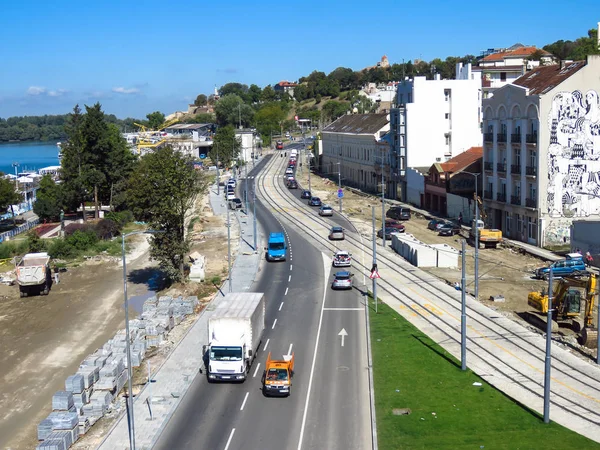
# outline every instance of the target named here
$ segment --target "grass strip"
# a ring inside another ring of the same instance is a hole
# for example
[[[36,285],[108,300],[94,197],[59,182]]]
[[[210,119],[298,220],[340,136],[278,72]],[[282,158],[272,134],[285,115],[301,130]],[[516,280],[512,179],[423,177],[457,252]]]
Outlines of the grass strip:
[[[470,371],[461,372],[460,362],[384,303],[379,302],[377,315],[371,300],[370,318],[378,440],[379,450],[398,449],[576,449],[600,449],[599,444],[556,423],[544,424],[542,416],[503,394]],[[410,415],[398,415],[404,407],[410,409]],[[472,383],[482,383],[478,387]]]

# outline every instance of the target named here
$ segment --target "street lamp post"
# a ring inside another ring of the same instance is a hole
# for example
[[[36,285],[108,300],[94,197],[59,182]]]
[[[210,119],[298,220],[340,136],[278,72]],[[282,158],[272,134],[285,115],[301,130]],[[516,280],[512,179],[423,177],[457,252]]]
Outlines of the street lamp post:
[[[339,212],[342,213],[342,196],[339,195],[339,191],[341,190],[341,172],[340,168],[341,166],[341,162],[338,162],[338,187],[339,207]]]
[[[253,194],[253,228],[254,244],[254,248],[255,254],[257,251],[257,231],[256,210],[256,188],[254,184],[252,192]]]
[[[231,246],[230,225],[231,227],[230,221],[229,204],[226,205],[227,213],[227,231],[228,253],[228,282],[229,292],[232,292],[231,268]]]
[[[18,175],[18,168],[20,165],[20,163],[18,162],[13,162],[12,165],[14,168],[16,178]]]
[[[216,155],[216,159],[217,175],[217,195],[220,195],[220,173],[219,169],[218,150],[218,142],[216,146],[215,144]]]
[[[127,410],[129,430],[129,441],[131,450],[135,450],[135,435],[134,416],[133,403],[132,380],[131,350],[130,343],[129,312],[128,294],[127,291],[127,273],[125,247],[125,238],[132,235],[141,234],[150,234],[165,233],[165,231],[159,230],[144,230],[140,231],[134,231],[122,234],[122,258],[123,272],[124,294],[125,321],[126,333],[126,354],[128,373],[128,385]]]
[[[464,172],[463,173],[471,175],[475,177],[475,221],[472,225],[472,232],[474,227],[475,240],[474,243],[475,247],[474,258],[475,258],[474,265],[474,281],[475,283],[474,288],[475,290],[474,295],[476,299],[478,299],[479,285],[479,229],[478,225],[479,219],[479,213],[478,202],[479,198],[478,193],[478,177],[482,173]]]

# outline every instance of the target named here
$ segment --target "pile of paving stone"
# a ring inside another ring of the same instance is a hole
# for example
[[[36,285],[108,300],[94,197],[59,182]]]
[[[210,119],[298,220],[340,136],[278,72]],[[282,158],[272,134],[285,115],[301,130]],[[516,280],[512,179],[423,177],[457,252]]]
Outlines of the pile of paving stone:
[[[129,338],[132,367],[140,367],[148,348],[158,346],[162,343],[166,335],[188,315],[192,314],[198,303],[197,297],[178,297],[162,296],[149,298],[143,305],[143,312],[140,317],[129,322],[130,333],[128,338],[125,330],[121,330],[101,348],[97,350],[82,361],[76,373],[65,380],[65,390],[56,392],[52,399],[52,412],[38,426],[38,438],[40,442],[37,448],[41,450],[66,450],[82,435],[86,434],[92,425],[112,409],[112,405],[127,382],[128,378],[126,351],[127,341]]]

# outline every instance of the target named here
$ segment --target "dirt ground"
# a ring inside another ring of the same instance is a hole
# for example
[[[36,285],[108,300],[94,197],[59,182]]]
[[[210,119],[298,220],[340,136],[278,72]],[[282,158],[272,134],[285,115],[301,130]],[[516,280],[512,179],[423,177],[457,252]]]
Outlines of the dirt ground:
[[[526,324],[518,314],[531,310],[527,303],[528,294],[532,291],[540,291],[547,287],[547,282],[534,279],[532,273],[534,269],[547,265],[546,261],[503,245],[497,249],[479,249],[479,299],[482,303],[515,320]],[[372,196],[357,194],[344,188],[343,209],[362,234],[368,237],[372,236],[372,207],[375,206],[376,223],[377,229],[381,228],[381,201]],[[444,237],[427,228],[428,220],[420,214],[415,214],[413,209],[413,215],[409,221],[404,222],[406,231],[422,241],[431,244],[447,244],[458,250],[461,250],[461,239],[466,238],[468,233],[463,229],[462,236]],[[311,177],[312,194],[321,198],[323,202],[338,208],[337,182],[317,176],[313,173]],[[461,257],[458,258],[458,268],[424,268],[425,271],[453,285],[456,282],[461,283]],[[466,263],[468,292],[474,293],[474,247],[467,244],[467,259]],[[570,329],[561,329],[562,340],[587,355],[592,353],[578,346]],[[303,187],[308,186],[308,172],[297,170],[297,178]],[[505,302],[499,302],[490,300],[490,297],[504,296]],[[390,246],[389,251],[393,251]]]
[[[120,329],[124,328],[122,270],[119,258],[99,258],[90,260],[61,274],[59,284],[52,286],[49,296],[37,296],[20,299],[17,286],[0,286],[0,409],[4,412],[0,420],[0,449],[32,449],[37,443],[37,424],[50,412],[52,395],[58,390],[63,390],[65,378],[74,373],[83,359],[100,347]],[[226,230],[222,218],[214,217],[205,196],[197,202],[190,229],[193,242],[193,248],[206,257],[206,283],[173,286],[158,295],[196,295],[203,300],[197,314],[216,291],[210,280],[217,282],[226,278],[227,256]],[[127,258],[129,283],[128,292],[130,297],[143,295],[148,292],[147,281],[156,273],[155,264],[149,260],[147,241],[140,235],[129,238],[132,249]],[[168,341],[149,359],[152,369],[157,368],[195,320],[196,314],[190,316],[171,332]],[[118,406],[107,418],[98,422],[74,448],[94,448],[121,410]],[[146,361],[134,377],[134,384],[139,390],[147,380]],[[232,248],[232,255],[238,251]]]

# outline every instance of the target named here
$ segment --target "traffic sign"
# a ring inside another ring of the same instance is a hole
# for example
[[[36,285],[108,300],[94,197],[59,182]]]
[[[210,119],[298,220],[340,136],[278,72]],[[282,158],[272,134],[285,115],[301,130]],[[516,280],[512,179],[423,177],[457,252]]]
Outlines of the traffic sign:
[[[371,272],[370,276],[368,277],[371,279],[377,279],[381,278],[376,268],[374,268]]]
[[[343,190],[340,188],[337,193],[338,198],[343,198],[344,196]]]

